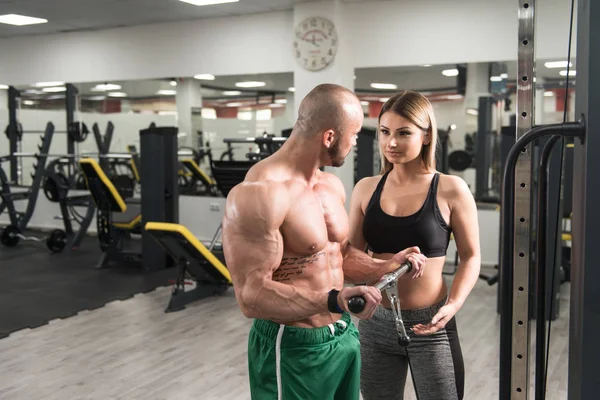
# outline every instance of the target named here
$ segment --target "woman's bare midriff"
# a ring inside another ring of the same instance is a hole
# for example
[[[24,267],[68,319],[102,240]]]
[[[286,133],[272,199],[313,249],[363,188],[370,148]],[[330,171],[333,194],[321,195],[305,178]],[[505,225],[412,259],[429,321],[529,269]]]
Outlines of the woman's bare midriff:
[[[442,272],[445,261],[445,257],[438,257],[434,258],[428,258],[423,275],[415,279],[411,278],[412,272],[405,275],[400,278],[397,283],[397,293],[401,309],[406,310],[418,309],[428,307],[438,303],[444,299],[447,295],[448,290],[442,275]],[[385,291],[382,294],[382,300],[381,305],[389,309],[391,306]],[[380,259],[390,259],[394,254],[372,254],[372,257]],[[373,284],[377,282],[371,282],[368,284]]]

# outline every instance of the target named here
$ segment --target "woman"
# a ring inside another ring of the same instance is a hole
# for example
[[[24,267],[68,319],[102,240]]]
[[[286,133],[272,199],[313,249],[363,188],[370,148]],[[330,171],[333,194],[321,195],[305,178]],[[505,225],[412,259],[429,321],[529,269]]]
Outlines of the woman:
[[[401,249],[416,245],[429,260],[420,273],[407,274],[399,279],[397,287],[403,318],[411,343],[407,348],[399,347],[392,307],[385,294],[382,303],[371,320],[359,321],[362,361],[361,390],[365,400],[384,399],[402,399],[409,366],[417,397],[421,400],[443,399],[447,400],[462,399],[464,391],[464,367],[457,332],[455,317],[478,279],[480,264],[479,235],[476,204],[466,183],[458,177],[438,174],[435,169],[435,151],[437,140],[436,122],[430,102],[418,92],[404,91],[389,99],[383,106],[379,116],[378,136],[382,165],[381,175],[363,179],[357,183],[352,195],[350,213],[350,242],[358,248],[365,249],[375,258],[389,258]],[[451,232],[453,233],[460,259],[460,264],[450,289],[446,286],[442,273]]]

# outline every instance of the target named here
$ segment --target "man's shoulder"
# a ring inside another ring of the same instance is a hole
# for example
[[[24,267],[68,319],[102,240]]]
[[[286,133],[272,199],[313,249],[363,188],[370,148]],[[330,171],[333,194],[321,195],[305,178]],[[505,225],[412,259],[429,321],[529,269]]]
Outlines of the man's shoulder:
[[[246,201],[251,201],[255,200],[267,203],[274,202],[277,200],[283,200],[283,197],[287,197],[287,193],[288,191],[284,182],[273,180],[266,180],[246,180],[234,187],[227,196],[228,202],[239,202],[241,205],[246,203]]]
[[[233,188],[228,194],[225,209],[225,220],[230,221],[235,221],[239,225],[245,226],[249,228],[265,225],[271,227],[276,227],[282,224],[288,212],[290,203],[288,190],[283,183],[275,181],[244,181]]]

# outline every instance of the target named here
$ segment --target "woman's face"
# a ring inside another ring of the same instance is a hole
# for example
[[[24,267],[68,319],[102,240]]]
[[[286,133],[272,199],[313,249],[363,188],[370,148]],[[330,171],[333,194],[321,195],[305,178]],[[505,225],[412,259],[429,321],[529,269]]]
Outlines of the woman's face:
[[[387,111],[380,117],[379,132],[379,138],[380,148],[383,154],[390,163],[395,164],[403,164],[414,160],[420,156],[423,145],[429,143],[429,139],[425,132],[405,118],[391,111]]]

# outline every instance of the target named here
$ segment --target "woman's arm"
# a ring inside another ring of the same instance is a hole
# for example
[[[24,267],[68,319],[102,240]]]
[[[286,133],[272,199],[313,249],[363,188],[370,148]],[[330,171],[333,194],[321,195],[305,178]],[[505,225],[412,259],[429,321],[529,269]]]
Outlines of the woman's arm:
[[[461,308],[478,279],[480,271],[480,264],[481,262],[478,217],[476,204],[472,194],[466,183],[462,179],[457,177],[453,177],[455,188],[453,191],[457,194],[451,204],[451,224],[460,262],[452,284],[448,299],[448,303],[456,306],[457,310]]]
[[[416,334],[423,335],[431,334],[443,328],[446,324],[460,309],[477,281],[479,276],[481,259],[480,250],[478,216],[476,204],[472,194],[466,183],[460,177],[453,177],[446,178],[449,186],[450,210],[451,210],[450,221],[460,261],[456,274],[451,287],[447,302],[432,319],[430,323],[425,325],[419,324],[414,326],[413,330]]]

